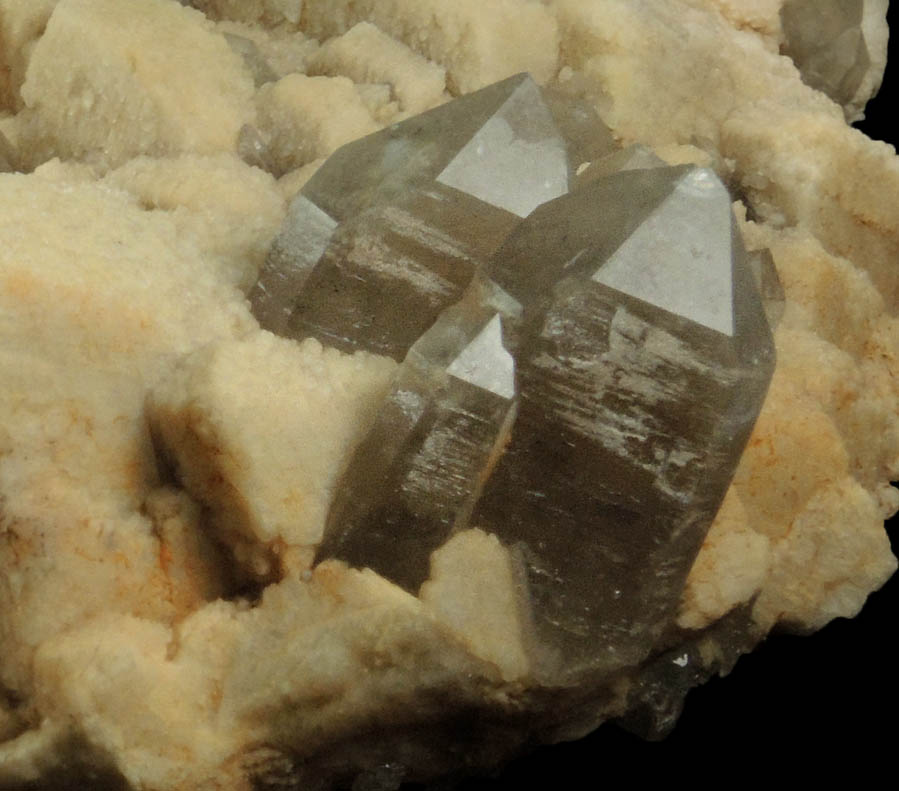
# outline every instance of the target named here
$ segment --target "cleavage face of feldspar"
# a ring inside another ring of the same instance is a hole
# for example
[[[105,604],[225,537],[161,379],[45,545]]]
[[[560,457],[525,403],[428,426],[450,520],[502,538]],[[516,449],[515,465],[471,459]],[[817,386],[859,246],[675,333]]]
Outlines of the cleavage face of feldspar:
[[[276,326],[291,336],[314,334],[335,346],[382,351],[404,361],[372,428],[351,457],[331,507],[318,558],[338,557],[355,566],[369,567],[413,593],[428,578],[430,554],[458,530],[475,526],[495,534],[511,553],[533,677],[545,685],[570,684],[614,673],[645,660],[671,623],[690,568],[722,499],[764,398],[775,360],[766,309],[775,319],[782,301],[771,256],[745,254],[726,189],[709,169],[667,166],[647,151],[633,148],[611,156],[603,143],[575,183],[542,176],[533,201],[522,202],[518,182],[505,193],[520,203],[501,207],[467,157],[510,141],[505,128],[558,152],[543,110],[530,117],[515,99],[516,124],[503,120],[501,133],[441,108],[441,124],[455,117],[464,130],[442,130],[456,143],[438,156],[428,135],[398,138],[403,156],[385,155],[398,131],[370,138],[357,152],[340,150],[294,203],[279,242],[286,258],[279,269],[277,249],[257,291],[256,307],[278,305]],[[540,99],[527,80],[518,77],[472,99],[481,116],[507,118],[517,90]],[[576,135],[564,161],[551,154],[560,172],[591,149],[581,114],[556,110],[555,117]],[[427,130],[436,117],[428,114],[408,128]]]
[[[518,75],[340,148],[316,173],[291,205],[285,225],[249,298],[261,326],[288,337],[314,337],[347,351],[362,349],[391,356],[399,361],[445,307],[458,300],[474,274],[521,219],[541,203],[568,192],[575,160],[612,147],[608,132],[590,108],[548,99],[528,75]],[[560,125],[575,137],[569,144],[559,130]]]

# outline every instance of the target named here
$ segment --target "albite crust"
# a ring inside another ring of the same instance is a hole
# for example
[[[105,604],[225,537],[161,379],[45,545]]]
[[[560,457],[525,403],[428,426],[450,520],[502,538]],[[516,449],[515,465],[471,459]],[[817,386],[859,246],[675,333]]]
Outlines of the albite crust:
[[[809,630],[854,613],[896,568],[882,524],[899,506],[891,481],[899,477],[899,274],[899,163],[893,149],[846,127],[845,109],[803,83],[792,61],[781,55],[780,0],[504,0],[500,2],[217,0],[195,3],[208,17],[173,0],[0,1],[0,143],[0,168],[34,172],[0,175],[0,784],[14,789],[88,763],[125,786],[157,790],[267,787],[375,772],[401,749],[407,761],[388,782],[454,769],[461,731],[476,723],[463,747],[472,768],[496,763],[526,742],[576,737],[631,708],[647,733],[671,726],[680,698],[657,710],[643,704],[723,670],[775,625]],[[308,568],[344,452],[362,432],[395,364],[282,341],[260,332],[244,298],[296,191],[335,146],[420,108],[524,70],[597,108],[620,144],[642,143],[670,162],[712,165],[741,199],[734,205],[749,249],[770,249],[786,298],[775,336],[778,363],[767,401],[722,508],[688,580],[669,650],[689,658],[680,676],[665,661],[623,674],[593,697],[533,689],[510,599],[507,549],[478,530],[460,533],[432,556],[430,578],[415,597],[377,576],[332,562]],[[222,32],[251,38],[278,78],[261,85]],[[255,127],[271,155],[269,174],[238,158],[241,129]],[[277,436],[285,410],[301,400],[290,435]],[[289,491],[310,502],[295,522]],[[875,87],[883,64],[874,57],[866,81]],[[282,372],[283,390],[267,395],[268,381]],[[395,723],[393,742],[379,726],[388,717]],[[327,409],[351,404],[343,422]]]

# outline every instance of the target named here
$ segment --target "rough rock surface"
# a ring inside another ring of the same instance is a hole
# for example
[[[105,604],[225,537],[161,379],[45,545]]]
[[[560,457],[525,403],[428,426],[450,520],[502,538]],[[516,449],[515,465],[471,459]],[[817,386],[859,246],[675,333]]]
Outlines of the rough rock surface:
[[[894,150],[846,126],[864,95],[843,108],[805,83],[782,48],[781,0],[457,0],[305,0],[209,0],[192,9],[174,0],[0,0],[0,144],[0,192],[0,788],[83,774],[154,791],[270,787],[367,778],[385,784],[451,770],[488,767],[528,743],[578,737],[628,710],[646,733],[670,728],[684,689],[731,664],[776,625],[805,631],[854,613],[896,568],[882,523],[899,505],[889,481],[899,478],[899,269],[899,163]],[[422,108],[521,71],[595,105],[621,145],[641,142],[665,160],[713,166],[732,190],[748,247],[770,249],[786,295],[775,336],[778,362],[770,392],[726,499],[693,568],[665,651],[592,693],[536,688],[530,681],[510,600],[507,551],[480,530],[460,532],[431,557],[431,576],[415,597],[374,574],[331,561],[308,568],[343,458],[369,421],[394,363],[275,339],[259,330],[244,299],[292,196],[335,146]],[[256,87],[251,66],[225,39],[225,31],[252,40],[279,80]],[[237,144],[245,126],[258,130],[272,173],[241,162]],[[877,86],[884,59],[876,51],[862,85]],[[674,678],[669,657],[685,658],[684,673]]]

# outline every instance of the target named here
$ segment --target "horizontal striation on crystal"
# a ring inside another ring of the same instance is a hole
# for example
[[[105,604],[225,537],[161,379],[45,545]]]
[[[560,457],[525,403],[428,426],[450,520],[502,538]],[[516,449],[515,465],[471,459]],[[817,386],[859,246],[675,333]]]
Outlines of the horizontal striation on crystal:
[[[447,310],[411,349],[373,427],[355,453],[331,507],[318,558],[337,556],[353,565],[369,567],[413,593],[428,576],[430,555],[457,529],[465,526],[484,482],[508,438],[517,405],[514,362],[504,343],[503,322],[520,311],[520,307],[490,283],[477,277],[460,302]]]
[[[416,201],[372,207],[337,226],[311,270],[307,271],[287,310],[281,308],[286,324],[275,330],[292,337],[313,337],[348,352],[361,348],[402,361],[412,344],[432,325],[442,310],[459,299],[483,260],[495,250],[513,226],[514,218],[508,213],[488,205],[477,207],[468,195],[436,184],[429,191],[416,193]]]
[[[562,683],[640,663],[669,624],[689,570],[727,488],[766,392],[774,361],[772,341],[761,302],[730,209],[730,196],[711,171],[682,167],[620,172],[540,207],[511,236],[495,257],[489,275],[525,308],[514,351],[520,390],[519,412],[510,441],[472,517],[473,524],[493,532],[512,549],[527,581],[526,600],[536,672],[545,683]]]
[[[314,337],[345,350],[364,349],[401,359],[444,308],[457,301],[479,266],[483,266],[510,231],[538,205],[568,192],[573,176],[568,143],[559,130],[559,124],[579,137],[573,156],[610,147],[609,141],[590,148],[586,140],[609,140],[609,132],[588,108],[545,101],[543,92],[528,75],[518,75],[339,148],[313,176],[295,200],[249,299],[261,326],[288,337]],[[248,131],[245,142],[248,157],[258,156]]]

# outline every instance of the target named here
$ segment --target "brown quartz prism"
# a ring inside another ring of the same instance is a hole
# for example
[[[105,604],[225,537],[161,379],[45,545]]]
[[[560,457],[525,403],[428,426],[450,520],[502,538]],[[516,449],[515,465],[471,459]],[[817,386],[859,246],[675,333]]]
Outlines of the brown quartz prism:
[[[522,73],[340,148],[314,175],[293,202],[250,298],[254,313],[264,328],[291,338],[314,337],[346,351],[364,349],[400,359],[444,309],[459,299],[478,267],[483,265],[512,229],[538,205],[568,192],[573,175],[572,157],[595,153],[581,144],[571,148],[559,129],[559,124],[582,140],[605,141],[599,148],[611,147],[608,131],[590,108],[547,102],[538,84]]]
[[[428,576],[430,555],[456,530],[466,526],[483,485],[509,437],[517,406],[514,362],[503,335],[503,325],[520,315],[520,306],[488,280],[477,276],[461,301],[445,311],[411,349],[373,427],[355,453],[332,504],[319,557],[336,556],[355,566],[369,567],[408,590],[415,592]]]
[[[495,255],[489,274],[525,308],[514,349],[520,390],[519,412],[509,444],[472,517],[472,523],[496,534],[514,553],[527,580],[522,593],[537,674],[546,683],[568,683],[585,676],[610,673],[643,660],[671,620],[690,567],[723,498],[763,400],[774,365],[774,350],[765,314],[731,210],[729,193],[711,171],[690,167],[622,171],[538,208]]]

